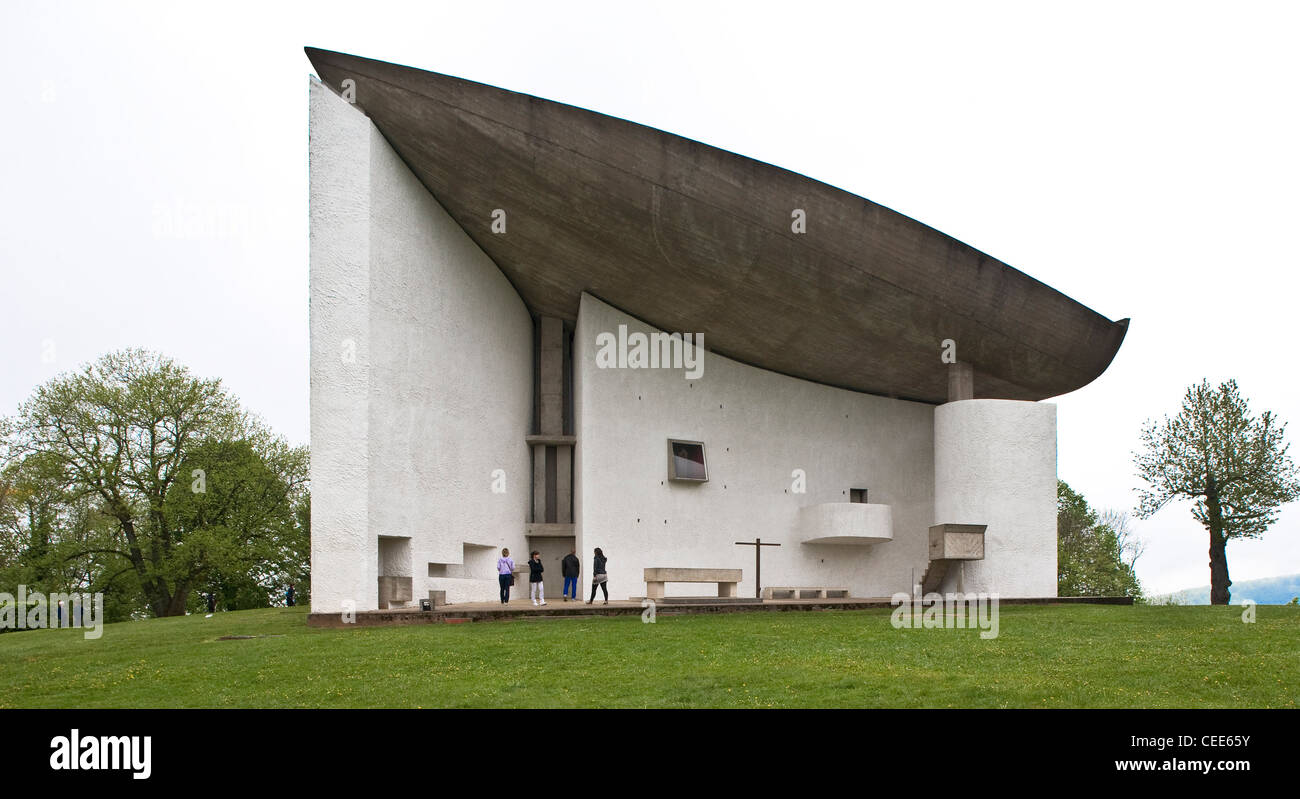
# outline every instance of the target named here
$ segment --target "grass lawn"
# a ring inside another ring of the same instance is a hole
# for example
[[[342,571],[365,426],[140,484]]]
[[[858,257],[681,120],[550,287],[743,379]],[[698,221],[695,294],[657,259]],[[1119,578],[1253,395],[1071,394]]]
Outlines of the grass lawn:
[[[1002,606],[999,638],[983,641],[976,630],[895,630],[888,611],[768,612],[658,617],[657,624],[643,624],[638,616],[326,630],[306,628],[306,608],[272,609],[106,625],[100,640],[84,640],[81,630],[43,630],[0,635],[0,707],[1143,707],[1297,707],[1300,702],[1300,607],[1260,606],[1255,624],[1242,624],[1240,607]],[[266,636],[249,639],[217,640],[224,635]]]

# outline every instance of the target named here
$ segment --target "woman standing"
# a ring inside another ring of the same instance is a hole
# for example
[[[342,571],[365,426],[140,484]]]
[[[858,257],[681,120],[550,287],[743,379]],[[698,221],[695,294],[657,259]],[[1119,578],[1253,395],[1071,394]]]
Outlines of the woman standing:
[[[497,560],[497,566],[499,578],[500,592],[500,599],[502,604],[507,604],[509,600],[510,588],[513,583],[514,562],[509,556],[509,552],[508,548],[503,548],[501,557]]]
[[[545,605],[543,579],[544,566],[541,560],[539,551],[534,550],[530,554],[528,564],[530,572],[530,595],[534,605]]]
[[[600,548],[595,548],[594,553],[594,564],[593,579],[591,597],[586,604],[593,604],[598,586],[603,591],[604,597],[604,604],[608,604],[608,596],[606,567],[607,559]]]

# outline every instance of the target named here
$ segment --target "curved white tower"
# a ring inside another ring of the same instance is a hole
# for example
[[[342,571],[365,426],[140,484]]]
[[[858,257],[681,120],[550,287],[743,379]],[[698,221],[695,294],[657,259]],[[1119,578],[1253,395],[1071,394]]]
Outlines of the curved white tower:
[[[1056,448],[1056,406],[1050,403],[989,399],[967,399],[943,404],[935,408],[934,455],[934,524],[986,524],[984,560],[968,562],[947,579],[944,589],[972,592],[997,592],[1005,596],[1057,596]]]

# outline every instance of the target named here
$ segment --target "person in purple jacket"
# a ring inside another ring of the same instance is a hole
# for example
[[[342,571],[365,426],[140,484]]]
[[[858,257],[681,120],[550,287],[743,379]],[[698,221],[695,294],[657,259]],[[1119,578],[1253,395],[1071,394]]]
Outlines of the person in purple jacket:
[[[506,604],[509,602],[510,588],[513,583],[514,577],[513,575],[515,567],[513,560],[509,556],[509,548],[502,548],[502,555],[497,562],[497,568],[499,577],[500,591],[500,599],[502,604]]]

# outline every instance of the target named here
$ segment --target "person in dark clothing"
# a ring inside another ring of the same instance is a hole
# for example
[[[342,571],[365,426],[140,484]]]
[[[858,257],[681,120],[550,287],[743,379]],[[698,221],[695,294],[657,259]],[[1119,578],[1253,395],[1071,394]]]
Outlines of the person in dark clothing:
[[[580,572],[580,562],[576,555],[576,548],[562,560],[562,574],[564,578],[564,586],[563,591],[564,601],[576,600],[577,585]]]
[[[544,567],[538,551],[534,550],[530,554],[530,559],[528,563],[530,574],[529,578],[530,584],[530,594],[534,605],[545,605],[543,581],[543,575]]]
[[[214,591],[207,594],[207,612],[211,614],[215,613],[216,600]]]
[[[600,548],[595,548],[594,553],[594,567],[591,597],[585,604],[593,604],[598,586],[604,592],[604,604],[608,604],[608,596],[606,567],[607,559]]]
[[[287,606],[291,607],[295,606],[295,590],[293,584],[289,584],[286,593],[286,598]]]

